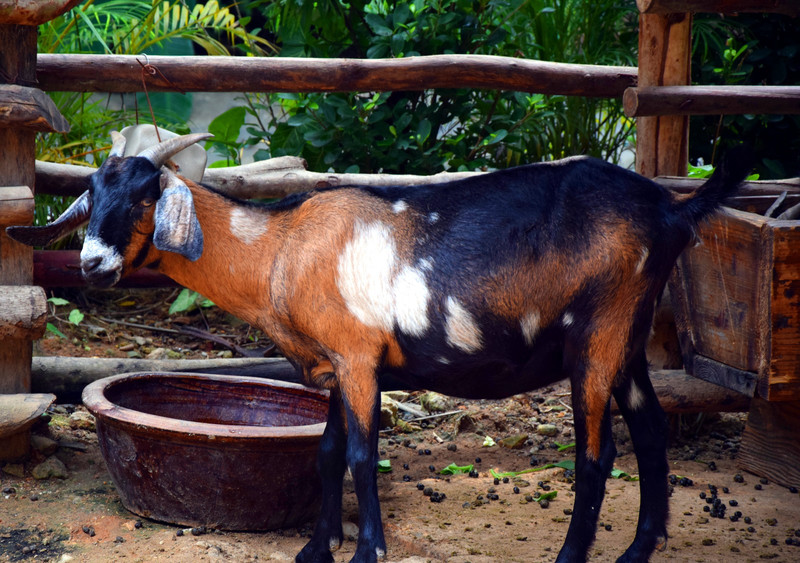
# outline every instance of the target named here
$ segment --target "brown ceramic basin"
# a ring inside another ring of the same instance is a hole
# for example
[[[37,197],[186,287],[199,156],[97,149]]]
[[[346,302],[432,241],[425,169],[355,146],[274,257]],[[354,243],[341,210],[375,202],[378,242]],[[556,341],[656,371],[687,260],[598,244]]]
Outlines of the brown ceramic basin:
[[[320,501],[320,487],[315,465],[317,447],[324,429],[328,406],[326,394],[300,385],[259,378],[200,374],[131,373],[108,377],[88,385],[83,392],[83,402],[95,417],[100,449],[125,507],[138,515],[175,524],[231,530],[266,530],[294,526],[316,517]]]

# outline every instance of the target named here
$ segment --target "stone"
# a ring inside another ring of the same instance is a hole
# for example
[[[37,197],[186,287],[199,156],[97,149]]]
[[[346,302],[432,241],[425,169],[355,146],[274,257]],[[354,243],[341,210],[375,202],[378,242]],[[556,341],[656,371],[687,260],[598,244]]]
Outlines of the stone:
[[[56,452],[59,446],[57,442],[47,437],[33,434],[31,437],[31,444],[34,449],[45,456],[49,456]]]
[[[69,475],[66,466],[56,456],[51,456],[41,463],[34,467],[31,473],[34,478],[40,480],[54,478],[66,479]]]
[[[560,432],[557,426],[553,424],[539,424],[536,429],[537,434],[542,436],[553,437],[555,436]]]

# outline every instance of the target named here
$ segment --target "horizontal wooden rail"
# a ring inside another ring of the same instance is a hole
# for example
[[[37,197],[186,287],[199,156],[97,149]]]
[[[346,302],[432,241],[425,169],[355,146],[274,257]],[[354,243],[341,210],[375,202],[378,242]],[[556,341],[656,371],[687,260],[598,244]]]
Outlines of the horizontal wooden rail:
[[[183,57],[151,56],[147,61],[160,71],[148,77],[147,88],[152,91],[255,92],[327,92],[423,90],[437,88],[455,88],[509,90],[546,94],[612,98],[621,97],[625,89],[636,84],[638,70],[634,67],[599,66],[534,61],[518,58],[481,55],[432,55],[393,59],[353,59],[218,57]],[[50,91],[138,92],[142,90],[142,56],[38,54],[37,77],[40,88]]]
[[[655,86],[626,89],[623,98],[624,112],[630,117],[661,115],[698,115],[743,114],[800,114],[800,86]]]
[[[80,250],[35,250],[33,261],[33,285],[45,288],[85,287],[86,283],[82,276],[80,265]],[[178,287],[178,284],[169,278],[153,270],[143,268],[120,280],[116,287],[127,288],[141,288]]]
[[[307,191],[318,188],[341,185],[406,186],[447,181],[471,176],[482,172],[443,172],[432,175],[328,173],[311,172],[305,169],[305,160],[295,157],[285,156],[227,168],[209,168],[205,170],[202,182],[228,195],[242,199],[271,198],[283,197],[292,193]],[[38,194],[65,196],[78,196],[88,188],[88,178],[96,169],[92,167],[36,161],[36,189]]]
[[[777,13],[795,16],[800,14],[800,3],[796,0],[637,0],[637,6],[640,12],[647,14],[690,13],[721,13],[726,14],[744,12]]]

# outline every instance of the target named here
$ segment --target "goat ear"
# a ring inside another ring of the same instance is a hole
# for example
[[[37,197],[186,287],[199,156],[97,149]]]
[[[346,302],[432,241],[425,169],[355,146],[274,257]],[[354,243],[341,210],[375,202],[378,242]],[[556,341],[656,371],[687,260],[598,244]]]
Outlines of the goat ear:
[[[204,242],[202,230],[196,216],[192,194],[188,187],[170,171],[162,169],[162,194],[156,204],[155,215],[154,246],[160,250],[178,253],[192,261],[196,261],[202,255]]]

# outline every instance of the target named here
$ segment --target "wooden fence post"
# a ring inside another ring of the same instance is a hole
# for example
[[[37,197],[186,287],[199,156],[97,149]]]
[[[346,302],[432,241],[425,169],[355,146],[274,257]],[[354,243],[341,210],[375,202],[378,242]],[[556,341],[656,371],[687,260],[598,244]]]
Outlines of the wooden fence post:
[[[691,30],[691,13],[673,14],[640,14],[638,77],[638,87],[688,85],[690,80]],[[688,150],[688,116],[650,116],[637,118],[637,147],[636,170],[648,178],[662,175],[683,176],[687,174]]]
[[[34,212],[33,196],[35,177],[35,131],[68,131],[66,122],[46,95],[36,88],[37,25],[56,17],[79,0],[0,0],[0,108],[0,317],[0,397],[4,405],[0,419],[0,456],[3,460],[26,456],[29,446],[29,428],[33,418],[46,408],[56,397],[30,395],[32,354],[32,341],[42,335],[47,311],[43,289],[31,287],[33,280],[33,249],[12,240],[5,233],[5,226],[13,224],[32,224]],[[35,404],[34,409],[10,407],[25,407],[29,399]]]

